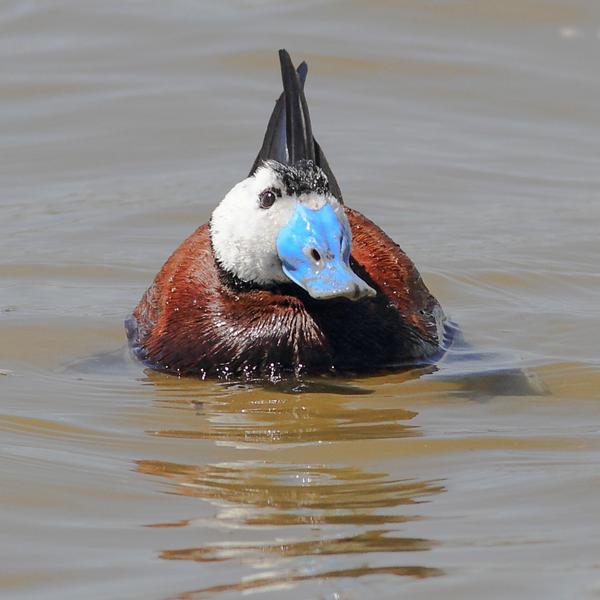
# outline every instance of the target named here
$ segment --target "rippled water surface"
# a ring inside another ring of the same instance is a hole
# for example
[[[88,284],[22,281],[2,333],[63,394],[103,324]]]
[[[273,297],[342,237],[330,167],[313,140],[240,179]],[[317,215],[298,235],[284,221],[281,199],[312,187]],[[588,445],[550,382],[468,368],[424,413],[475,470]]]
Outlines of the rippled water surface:
[[[103,2],[5,0],[0,6],[0,132],[0,596],[8,598],[236,598],[242,591],[266,598],[600,598],[600,273],[600,4],[594,0],[406,0],[401,2],[237,1]],[[199,224],[252,163],[280,85],[276,51],[281,46],[310,64],[307,92],[315,129],[349,203],[383,226],[416,262],[429,286],[462,330],[473,352],[452,354],[436,368],[351,380],[327,379],[261,387],[183,380],[146,371],[127,356],[122,323],[172,249]]]

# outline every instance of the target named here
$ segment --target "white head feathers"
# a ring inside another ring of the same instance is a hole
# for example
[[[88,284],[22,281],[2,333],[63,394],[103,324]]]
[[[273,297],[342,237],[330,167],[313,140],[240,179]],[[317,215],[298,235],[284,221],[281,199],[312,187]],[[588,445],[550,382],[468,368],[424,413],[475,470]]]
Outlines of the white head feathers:
[[[278,233],[289,221],[299,201],[315,210],[320,209],[328,201],[342,220],[346,218],[340,203],[329,193],[327,179],[324,173],[311,162],[296,168],[268,161],[251,176],[234,186],[213,212],[210,225],[212,243],[216,258],[224,269],[243,281],[265,285],[290,281],[282,269],[276,246]],[[272,190],[276,196],[275,202],[267,208],[261,207],[261,193]]]

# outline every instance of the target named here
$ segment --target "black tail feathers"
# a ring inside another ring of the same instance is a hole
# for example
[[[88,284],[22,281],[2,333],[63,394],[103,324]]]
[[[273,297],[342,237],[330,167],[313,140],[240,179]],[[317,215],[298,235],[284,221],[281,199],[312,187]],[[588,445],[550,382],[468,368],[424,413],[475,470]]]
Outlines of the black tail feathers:
[[[288,52],[282,49],[279,53],[284,92],[278,98],[268,123],[262,146],[250,171],[251,176],[265,160],[274,160],[284,164],[293,165],[302,160],[313,160],[328,176],[330,191],[338,200],[342,201],[341,191],[321,148],[313,136],[310,117],[304,91],[304,85],[308,69],[304,61],[295,69]]]

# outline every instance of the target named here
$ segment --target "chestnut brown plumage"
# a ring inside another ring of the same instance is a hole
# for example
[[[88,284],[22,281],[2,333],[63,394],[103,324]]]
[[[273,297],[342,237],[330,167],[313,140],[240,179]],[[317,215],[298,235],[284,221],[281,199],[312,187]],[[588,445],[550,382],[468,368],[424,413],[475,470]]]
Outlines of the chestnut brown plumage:
[[[348,300],[318,301],[290,285],[272,289],[252,289],[230,280],[216,264],[210,240],[208,225],[203,225],[187,238],[167,261],[127,322],[128,338],[135,354],[153,368],[180,374],[195,374],[211,377],[259,378],[299,372],[364,371],[422,362],[440,350],[439,328],[442,313],[438,303],[428,291],[412,261],[382,230],[357,211],[345,208],[353,233],[352,266],[378,293],[375,298],[352,302]]]

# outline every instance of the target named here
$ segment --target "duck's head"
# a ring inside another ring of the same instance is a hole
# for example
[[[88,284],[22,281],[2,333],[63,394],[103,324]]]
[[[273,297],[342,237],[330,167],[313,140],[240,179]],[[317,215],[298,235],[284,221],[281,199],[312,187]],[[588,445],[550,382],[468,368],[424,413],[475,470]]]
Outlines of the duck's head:
[[[307,66],[303,63],[296,72],[287,53],[283,49],[280,53],[284,91],[275,106],[263,144],[249,177],[237,184],[226,196],[214,211],[210,223],[211,239],[216,259],[223,269],[241,281],[263,287],[291,282],[303,288],[311,297],[321,300],[344,298],[355,300],[376,295],[375,291],[353,271],[350,265],[351,230],[343,208],[339,187],[319,146],[313,137],[303,89]]]
[[[350,265],[351,231],[341,203],[330,193],[327,175],[312,161],[301,161],[292,166],[268,160],[251,176],[234,187],[215,210],[211,220],[211,235],[214,252],[221,267],[242,281],[262,286],[292,282],[304,289],[315,299],[348,298],[355,300],[375,294],[374,290],[354,273]]]

